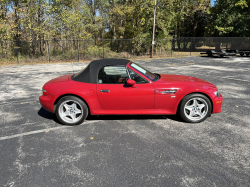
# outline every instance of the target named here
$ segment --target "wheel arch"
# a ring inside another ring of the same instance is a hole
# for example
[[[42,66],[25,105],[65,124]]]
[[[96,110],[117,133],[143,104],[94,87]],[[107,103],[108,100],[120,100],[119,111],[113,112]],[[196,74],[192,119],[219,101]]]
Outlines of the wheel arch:
[[[211,114],[213,110],[213,102],[210,96],[207,94],[203,92],[192,92],[190,93],[189,93],[183,96],[179,103],[177,108],[176,113],[179,111],[181,103],[184,97],[188,96],[186,95],[196,94],[200,94],[205,96],[210,100],[211,106]]]
[[[84,98],[80,97],[79,95],[73,94],[64,94],[60,96],[55,100],[55,101],[53,105],[53,112],[55,112],[56,106],[59,100],[64,97],[67,96],[74,96],[82,100],[83,101],[84,101],[88,108],[88,112],[90,115],[90,109],[89,105]]]

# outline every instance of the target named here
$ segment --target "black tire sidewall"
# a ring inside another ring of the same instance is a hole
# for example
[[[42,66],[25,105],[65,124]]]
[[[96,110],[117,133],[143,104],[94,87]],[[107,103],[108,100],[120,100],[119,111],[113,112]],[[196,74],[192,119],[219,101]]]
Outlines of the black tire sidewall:
[[[66,96],[62,98],[58,101],[58,102],[56,106],[56,110],[55,111],[57,118],[62,124],[71,126],[78,125],[84,122],[84,121],[88,115],[88,108],[84,101],[81,99],[77,97],[73,96]],[[83,115],[82,117],[78,122],[74,123],[68,123],[66,122],[60,117],[59,112],[59,108],[61,104],[65,101],[67,100],[72,100],[78,102],[81,106],[83,110]]]
[[[190,95],[186,95],[182,100],[180,104],[179,111],[178,111],[180,116],[185,122],[192,123],[199,123],[203,121],[209,116],[211,115],[212,107],[211,101],[208,98],[208,97],[202,94],[188,94]],[[201,98],[205,100],[207,102],[208,106],[208,111],[205,117],[197,121],[193,121],[187,118],[184,113],[184,107],[187,101],[188,101],[193,98],[197,97],[200,98]]]

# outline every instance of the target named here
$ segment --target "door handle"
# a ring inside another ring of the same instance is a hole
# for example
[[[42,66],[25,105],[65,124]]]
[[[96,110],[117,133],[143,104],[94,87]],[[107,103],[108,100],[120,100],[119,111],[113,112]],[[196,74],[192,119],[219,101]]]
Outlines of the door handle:
[[[110,90],[100,90],[100,92],[110,92]]]

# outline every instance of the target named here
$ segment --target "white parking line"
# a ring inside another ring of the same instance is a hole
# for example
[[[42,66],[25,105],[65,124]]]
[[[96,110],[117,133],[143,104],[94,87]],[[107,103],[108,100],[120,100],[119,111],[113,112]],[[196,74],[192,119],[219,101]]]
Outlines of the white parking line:
[[[23,133],[12,135],[10,136],[0,137],[0,140],[12,139],[13,138],[24,136],[34,134],[40,133],[53,130],[63,129],[67,128],[71,128],[74,126],[59,126],[61,127],[57,127],[44,129],[34,131]],[[82,124],[80,125],[92,124],[90,123],[101,122],[99,121],[87,121]]]

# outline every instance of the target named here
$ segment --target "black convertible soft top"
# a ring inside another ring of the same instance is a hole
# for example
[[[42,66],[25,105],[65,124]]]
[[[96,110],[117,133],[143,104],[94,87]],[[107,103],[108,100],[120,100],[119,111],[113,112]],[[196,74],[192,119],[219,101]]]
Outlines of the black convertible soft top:
[[[76,74],[72,76],[72,80],[80,82],[88,83],[92,83],[96,84],[98,81],[98,75],[99,71],[102,67],[111,65],[113,66],[118,65],[122,65],[126,66],[130,61],[131,60],[121,59],[102,59],[98,60],[95,60],[91,62],[90,63],[85,69]]]

